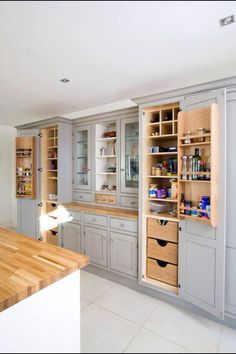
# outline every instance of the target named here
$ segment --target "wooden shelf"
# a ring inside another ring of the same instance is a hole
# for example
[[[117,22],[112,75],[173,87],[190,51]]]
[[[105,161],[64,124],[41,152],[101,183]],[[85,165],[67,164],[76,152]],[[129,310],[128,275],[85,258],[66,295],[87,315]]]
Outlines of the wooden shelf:
[[[175,179],[178,179],[178,175],[168,176],[154,176],[150,175],[146,177],[150,178],[165,179],[173,179],[171,178]]]
[[[105,172],[101,172],[103,173],[98,173],[95,175],[115,175],[118,173]]]
[[[97,141],[101,141],[106,142],[107,141],[108,142],[112,141],[117,140],[117,137],[112,137],[110,138],[101,138],[97,139]]]
[[[209,219],[204,218],[197,216],[193,216],[182,214],[180,214],[180,219],[186,219],[191,220],[197,222],[208,224],[210,225],[211,224],[211,220]]]
[[[58,146],[52,146],[47,148],[49,149],[47,150],[54,149],[58,148]]]
[[[179,174],[184,175],[198,175],[202,176],[207,175],[211,175],[211,172],[182,172]]]
[[[169,138],[167,139],[170,140],[176,140],[178,135],[179,134],[168,134],[164,135],[153,135],[146,137],[149,139],[158,139],[156,140],[160,139],[161,140]]]
[[[208,137],[211,137],[211,133],[205,133],[207,134],[197,135],[192,135],[180,137],[179,140],[185,140],[186,138],[193,139]]]
[[[183,144],[179,144],[179,147],[184,147],[184,148],[188,147],[197,146],[209,145],[212,143],[210,142],[195,142],[197,143]]]
[[[45,199],[45,203],[53,204],[57,204],[55,205],[59,204],[58,201],[46,200]]]
[[[146,218],[160,219],[164,220],[171,221],[179,222],[179,218],[178,220],[177,216],[172,216],[171,214],[167,213],[163,213],[155,214],[151,213],[149,214],[145,214]]]
[[[48,160],[58,160],[58,158],[48,158]]]
[[[164,152],[160,153],[147,153],[148,156],[165,156],[172,155],[176,155],[179,153],[177,152]]]
[[[163,202],[161,201],[165,202],[178,203],[178,199],[164,198],[148,198],[149,201],[159,201]]]
[[[211,183],[211,181],[209,180],[182,180],[181,178],[180,182],[183,183]]]

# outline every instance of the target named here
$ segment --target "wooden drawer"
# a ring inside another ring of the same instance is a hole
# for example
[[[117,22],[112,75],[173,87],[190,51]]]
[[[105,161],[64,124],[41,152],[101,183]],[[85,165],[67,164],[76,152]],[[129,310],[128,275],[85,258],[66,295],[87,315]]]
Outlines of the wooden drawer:
[[[138,209],[139,198],[138,200],[138,198],[122,196],[121,195],[120,200],[121,207],[127,208]]]
[[[81,214],[80,212],[76,212],[71,210],[68,210],[69,213],[73,218],[72,222],[81,222]]]
[[[99,226],[106,227],[107,225],[107,217],[105,216],[103,216],[95,214],[85,214],[85,223],[87,224],[91,224]]]
[[[109,195],[108,197],[108,201],[109,205],[116,205],[117,203],[117,197],[112,195]]]
[[[169,284],[173,286],[177,287],[178,283],[178,269],[176,265],[169,264],[169,263],[149,258],[147,258],[147,277]]]
[[[102,195],[98,194],[96,194],[95,197],[95,203],[97,204],[101,204],[102,200]]]
[[[110,228],[116,230],[122,231],[125,232],[129,232],[137,234],[138,230],[138,225],[136,220],[131,220],[115,218],[110,218]]]
[[[101,203],[104,204],[108,204],[109,196],[107,195],[101,195]]]
[[[178,263],[178,245],[174,243],[166,242],[168,241],[154,239],[148,238],[147,246],[148,252],[148,257],[157,259],[171,263],[177,265]]]
[[[76,201],[84,202],[88,203],[92,202],[92,195],[91,193],[79,192],[74,192],[73,195],[73,200]]]
[[[178,243],[178,223],[174,222],[156,219],[153,219],[149,218],[147,222],[147,236],[153,238],[161,240],[169,241],[171,242]]]

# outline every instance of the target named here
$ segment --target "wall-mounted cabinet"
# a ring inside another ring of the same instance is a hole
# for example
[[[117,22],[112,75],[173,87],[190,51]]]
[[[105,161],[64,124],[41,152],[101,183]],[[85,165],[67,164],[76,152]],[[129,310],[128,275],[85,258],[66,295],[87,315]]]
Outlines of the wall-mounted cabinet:
[[[36,176],[35,171],[35,136],[22,136],[16,138],[16,198],[35,199],[35,180]]]
[[[74,157],[73,155],[74,163],[74,188],[82,190],[91,190],[92,186],[91,151],[91,143],[92,145],[91,136],[91,126],[86,126],[88,127],[79,128],[75,130],[73,134],[74,142],[73,141],[74,149]]]

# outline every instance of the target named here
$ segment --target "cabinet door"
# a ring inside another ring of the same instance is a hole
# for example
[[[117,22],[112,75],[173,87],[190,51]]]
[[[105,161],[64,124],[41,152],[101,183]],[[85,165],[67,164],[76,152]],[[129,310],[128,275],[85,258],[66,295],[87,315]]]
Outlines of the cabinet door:
[[[107,231],[98,229],[99,228],[85,226],[85,253],[90,259],[91,263],[92,263],[105,267],[107,267]]]
[[[225,163],[226,159],[225,138],[225,90],[217,90],[208,93],[184,98],[182,106],[183,111],[191,111],[210,106],[213,103],[217,103],[219,108],[220,132],[219,146],[220,154],[220,162],[221,164],[219,180],[220,185],[219,189],[221,192],[218,197],[218,225],[216,228],[193,221],[180,221],[181,230],[179,240],[179,248],[180,252],[179,259],[179,268],[180,296],[190,302],[219,318],[224,318],[225,288],[225,191],[225,174],[226,168]]]
[[[137,278],[137,256],[138,252],[137,247],[137,237],[128,236],[124,234],[119,233],[111,232],[109,241],[110,249],[110,266],[111,270],[115,270],[115,271],[123,273],[133,277]]]
[[[77,189],[87,190],[91,190],[92,187],[91,182],[92,181],[91,176],[91,153],[92,155],[91,146],[91,125],[86,127],[81,127],[74,131],[74,145],[73,149],[74,169],[74,188]]]
[[[139,166],[139,126],[138,117],[136,118],[123,119],[121,122],[121,193],[129,193],[134,194],[132,193],[138,194]]]
[[[24,234],[35,239],[39,239],[40,235],[40,231],[39,218],[41,213],[40,202],[40,186],[41,172],[39,171],[40,163],[40,140],[39,133],[40,133],[39,129],[29,129],[25,130],[19,131],[17,133],[18,136],[34,136],[36,141],[35,146],[35,193],[36,199],[25,199],[17,200],[17,232]]]
[[[67,223],[63,225],[63,237],[62,241],[63,243],[63,248],[64,248],[77,252],[82,253],[82,243],[81,230],[81,226],[77,224],[71,223]]]

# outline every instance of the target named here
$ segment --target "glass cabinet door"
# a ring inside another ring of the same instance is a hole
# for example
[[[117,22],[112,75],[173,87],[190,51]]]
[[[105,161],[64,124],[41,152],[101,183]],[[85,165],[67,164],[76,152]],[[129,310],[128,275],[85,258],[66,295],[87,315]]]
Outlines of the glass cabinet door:
[[[138,193],[139,177],[139,123],[137,118],[126,119],[122,120],[121,125],[121,193],[127,193],[136,194]]]
[[[91,127],[85,127],[79,129],[74,132],[74,188],[91,190]]]

